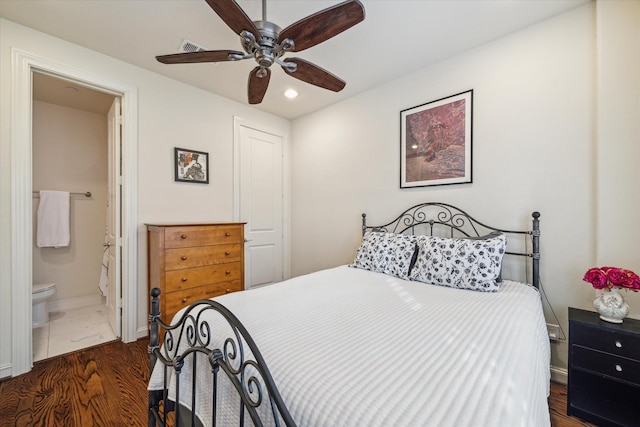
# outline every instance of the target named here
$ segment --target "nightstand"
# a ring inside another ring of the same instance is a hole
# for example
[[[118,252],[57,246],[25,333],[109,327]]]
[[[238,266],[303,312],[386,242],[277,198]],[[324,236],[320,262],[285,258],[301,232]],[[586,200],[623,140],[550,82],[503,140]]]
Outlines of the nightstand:
[[[640,426],[640,321],[626,318],[622,324],[613,324],[600,320],[597,313],[569,307],[569,342],[567,415],[576,416],[600,426],[615,426],[636,427]]]

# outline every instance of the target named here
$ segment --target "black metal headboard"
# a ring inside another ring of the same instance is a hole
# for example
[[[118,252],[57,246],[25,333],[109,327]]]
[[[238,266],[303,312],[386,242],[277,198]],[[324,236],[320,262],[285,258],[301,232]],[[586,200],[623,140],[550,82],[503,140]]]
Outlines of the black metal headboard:
[[[421,234],[434,235],[434,231],[444,231],[448,237],[478,237],[496,231],[509,235],[530,235],[532,240],[532,251],[516,252],[507,250],[505,254],[532,258],[532,284],[538,289],[540,284],[539,265],[540,259],[539,244],[540,232],[539,223],[540,213],[536,211],[532,213],[532,228],[528,230],[507,230],[486,225],[472,217],[464,211],[452,205],[436,202],[427,202],[412,207],[406,210],[393,220],[387,224],[372,226],[368,226],[366,222],[366,214],[362,213],[362,232],[363,236],[367,231],[378,231],[401,234]]]

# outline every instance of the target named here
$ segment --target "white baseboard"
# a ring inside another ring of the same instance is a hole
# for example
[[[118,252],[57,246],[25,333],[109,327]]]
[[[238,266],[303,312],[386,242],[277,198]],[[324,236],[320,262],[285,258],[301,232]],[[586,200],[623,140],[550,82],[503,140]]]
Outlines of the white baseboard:
[[[0,379],[11,377],[12,373],[12,365],[10,364],[6,364],[1,366],[0,367]]]
[[[107,297],[97,294],[88,296],[72,298],[68,299],[51,301],[47,303],[48,311],[53,312],[61,311],[88,306],[90,305],[105,304]]]
[[[144,327],[137,329],[137,337],[138,339],[142,338],[147,337],[149,333],[148,328],[149,327],[145,326]]]
[[[554,366],[551,366],[551,379],[552,381],[560,383],[566,385],[568,381],[568,373],[567,369]]]

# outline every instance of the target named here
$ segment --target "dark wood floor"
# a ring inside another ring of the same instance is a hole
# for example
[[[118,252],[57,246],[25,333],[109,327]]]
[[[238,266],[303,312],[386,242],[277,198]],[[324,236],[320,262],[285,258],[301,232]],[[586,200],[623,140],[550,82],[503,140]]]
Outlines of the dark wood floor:
[[[118,341],[35,363],[32,372],[0,382],[0,426],[76,427],[121,426],[146,426],[148,363],[147,340],[141,340],[126,345]],[[566,416],[566,387],[552,382],[550,399],[551,423],[553,427],[592,426],[577,419]]]

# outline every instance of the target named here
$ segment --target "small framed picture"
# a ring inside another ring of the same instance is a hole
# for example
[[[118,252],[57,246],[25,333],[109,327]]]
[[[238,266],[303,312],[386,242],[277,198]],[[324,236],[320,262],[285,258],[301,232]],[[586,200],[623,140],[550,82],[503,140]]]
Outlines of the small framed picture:
[[[401,154],[400,187],[404,188],[466,183],[472,183],[472,103],[473,89],[465,92],[430,102],[401,111]]]
[[[175,173],[175,181],[209,184],[208,153],[175,147],[174,151]]]

